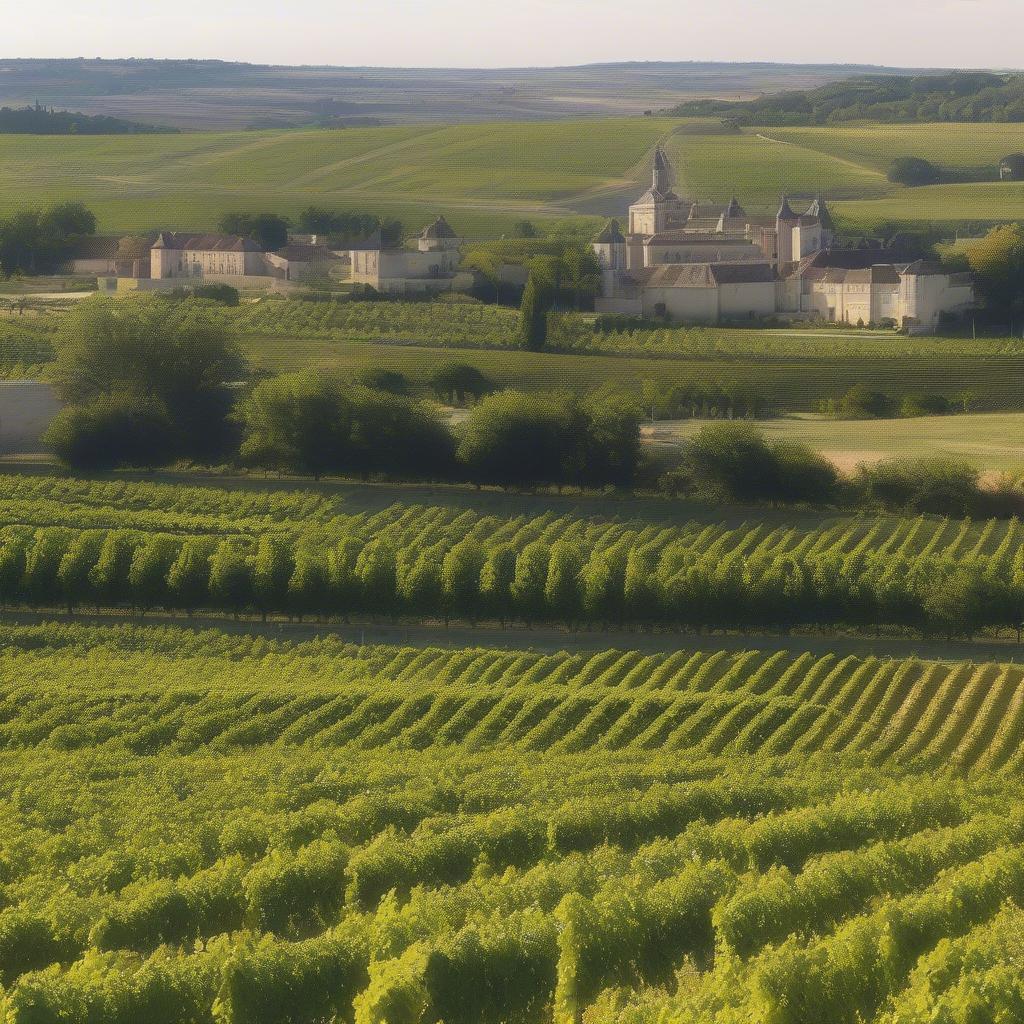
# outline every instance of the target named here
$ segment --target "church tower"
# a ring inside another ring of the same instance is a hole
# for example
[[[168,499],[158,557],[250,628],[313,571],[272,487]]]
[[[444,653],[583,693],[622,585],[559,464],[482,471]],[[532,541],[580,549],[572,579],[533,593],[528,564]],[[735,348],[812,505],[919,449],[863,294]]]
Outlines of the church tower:
[[[662,147],[658,145],[654,157],[652,179],[652,186],[629,210],[629,235],[650,236],[666,230],[683,226],[685,219],[683,215],[683,204],[672,188],[673,168]]]
[[[601,269],[602,277],[602,293],[605,298],[612,298],[616,296],[618,275],[627,269],[627,243],[617,220],[611,220],[604,230],[593,240],[592,247]]]

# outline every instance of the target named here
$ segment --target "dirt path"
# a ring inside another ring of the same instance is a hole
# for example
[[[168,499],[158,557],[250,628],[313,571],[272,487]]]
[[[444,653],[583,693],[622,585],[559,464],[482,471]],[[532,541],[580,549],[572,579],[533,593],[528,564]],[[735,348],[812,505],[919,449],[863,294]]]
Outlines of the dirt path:
[[[487,648],[544,652],[599,651],[612,648],[652,653],[678,651],[785,651],[795,654],[807,652],[819,657],[826,654],[982,662],[1024,662],[1024,648],[1011,641],[927,641],[912,637],[886,636],[878,638],[859,635],[736,633],[699,634],[690,632],[570,631],[547,627],[530,629],[520,626],[504,629],[491,625],[474,628],[460,624],[446,628],[436,623],[309,622],[269,621],[202,615],[189,618],[183,615],[150,614],[143,617],[113,612],[108,614],[0,611],[0,623],[30,625],[54,622],[99,625],[173,626],[200,632],[211,628],[233,635],[259,636],[292,641],[304,641],[327,635],[358,644],[427,648]]]

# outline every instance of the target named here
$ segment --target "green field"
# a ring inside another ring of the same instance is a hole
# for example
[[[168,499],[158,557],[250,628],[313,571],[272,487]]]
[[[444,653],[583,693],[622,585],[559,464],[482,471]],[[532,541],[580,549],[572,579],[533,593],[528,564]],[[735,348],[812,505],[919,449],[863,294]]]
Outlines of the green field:
[[[767,421],[759,425],[771,440],[804,443],[822,452],[841,468],[849,470],[861,463],[871,463],[890,457],[928,458],[936,456],[962,458],[984,471],[1012,471],[1024,467],[1024,415],[989,413],[889,420],[833,420],[818,416],[799,416]],[[667,424],[656,424],[645,431],[651,438],[663,443],[679,443],[693,434],[704,425],[696,420]]]
[[[164,227],[196,229],[214,225],[220,213],[230,210],[269,210],[293,216],[310,203],[397,216],[415,228],[442,209],[466,235],[498,235],[524,216],[565,216],[572,211],[561,203],[591,190],[624,185],[635,180],[635,167],[674,123],[650,118],[598,122],[366,128],[327,131],[204,133],[141,137],[61,138],[6,136],[0,139],[0,176],[20,185],[0,195],[0,210],[71,197],[84,201],[98,213],[101,231],[133,231]]]
[[[493,237],[508,232],[516,220],[622,213],[643,187],[652,146],[664,140],[678,168],[682,195],[706,202],[723,202],[736,193],[751,212],[774,211],[783,192],[806,198],[820,193],[839,203],[838,210],[850,220],[867,222],[888,218],[952,220],[972,218],[994,220],[1024,216],[1024,185],[985,183],[906,190],[887,183],[883,173],[896,154],[923,155],[957,167],[993,166],[1006,153],[1020,148],[1013,125],[932,125],[845,127],[837,129],[748,129],[741,135],[700,132],[700,124],[655,118],[619,118],[582,121],[406,126],[312,131],[201,132],[162,136],[66,138],[4,135],[0,146],[0,211],[71,197],[83,200],[97,212],[103,232],[211,228],[225,210],[268,210],[294,216],[309,203],[396,216],[414,229],[442,209],[468,237]]]

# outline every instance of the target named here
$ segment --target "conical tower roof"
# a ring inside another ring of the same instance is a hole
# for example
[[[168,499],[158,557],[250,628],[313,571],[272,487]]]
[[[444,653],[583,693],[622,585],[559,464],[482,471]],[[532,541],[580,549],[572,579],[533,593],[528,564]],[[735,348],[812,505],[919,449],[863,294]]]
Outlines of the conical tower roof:
[[[736,197],[733,197],[724,211],[725,218],[739,218],[743,217],[747,214]]]
[[[782,221],[795,221],[799,219],[792,209],[790,205],[787,197],[783,197],[780,208],[777,215],[777,220]]]
[[[835,230],[835,225],[831,214],[824,199],[819,197],[812,203],[807,212],[808,216],[816,217],[820,222],[821,226],[827,230]]]
[[[604,229],[594,240],[595,244],[620,244],[627,241],[621,231],[618,220],[612,219]]]

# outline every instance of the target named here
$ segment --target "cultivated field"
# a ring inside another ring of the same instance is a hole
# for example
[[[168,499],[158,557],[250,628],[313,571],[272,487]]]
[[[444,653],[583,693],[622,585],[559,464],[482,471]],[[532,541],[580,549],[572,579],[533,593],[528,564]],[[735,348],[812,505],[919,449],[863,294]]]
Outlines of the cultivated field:
[[[168,136],[67,138],[28,136],[0,136],[0,178],[15,185],[0,190],[0,211],[71,197],[84,201],[98,213],[101,231],[124,232],[161,228],[210,229],[227,210],[267,210],[293,216],[310,203],[399,217],[413,229],[442,209],[467,236],[496,237],[524,217],[545,220],[622,213],[643,186],[653,144],[664,140],[678,167],[682,195],[706,202],[724,202],[735,193],[751,212],[775,212],[781,192],[808,199],[820,193],[837,202],[837,211],[852,222],[869,223],[883,219],[996,220],[1024,217],[1024,185],[993,182],[906,189],[887,183],[884,172],[893,158],[904,153],[927,156],[957,168],[994,167],[1000,156],[1019,148],[1015,126],[959,125],[872,126],[836,129],[747,129],[741,134],[703,131],[699,122],[654,118],[609,119],[307,130],[194,133]]]
[[[1014,666],[705,653],[649,657],[615,651],[583,656],[352,647],[327,640],[300,645],[178,630],[3,627],[0,768],[6,860],[0,960],[8,1021],[123,1024],[151,1020],[260,1024],[352,1019],[359,1024],[478,1024],[680,1019],[788,1024],[924,1021],[970,997],[976,1006],[1018,1006],[1019,975],[1005,968],[1020,952],[1024,822],[1019,802],[1022,672]]]

